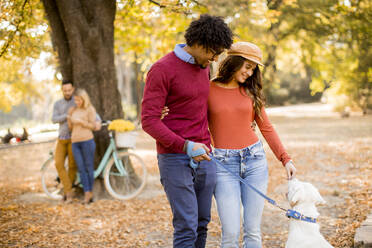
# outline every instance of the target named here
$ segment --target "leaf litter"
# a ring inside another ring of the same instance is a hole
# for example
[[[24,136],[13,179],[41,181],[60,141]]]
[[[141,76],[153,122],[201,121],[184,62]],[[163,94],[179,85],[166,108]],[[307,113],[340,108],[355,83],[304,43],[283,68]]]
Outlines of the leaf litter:
[[[42,197],[39,168],[46,158],[49,149],[53,149],[53,144],[47,143],[9,149],[0,151],[0,247],[156,247],[172,247],[172,229],[170,208],[158,179],[146,186],[145,191],[156,190],[160,193],[123,202],[110,199],[100,199],[87,206],[81,204],[81,199],[76,199],[72,204],[67,204]],[[352,247],[355,232],[372,208],[372,189],[371,185],[372,171],[372,128],[366,129],[365,123],[372,123],[372,117],[354,117],[342,121],[342,125],[320,125],[319,130],[314,130],[314,137],[303,137],[313,130],[308,129],[312,121],[319,123],[319,119],[299,120],[298,128],[292,130],[282,118],[272,118],[278,132],[295,162],[300,180],[311,182],[317,187],[328,204],[318,207],[320,213],[319,222],[322,234],[335,247]],[[288,220],[281,211],[266,204],[262,224],[263,247],[284,247],[288,233]],[[287,185],[284,171],[266,145],[270,177],[269,182],[268,195],[284,206],[289,207],[285,197]],[[209,226],[207,247],[219,247],[221,231],[215,203],[212,204],[212,220]],[[151,177],[159,178],[155,155],[146,155],[145,160]],[[327,135],[345,127],[345,121],[354,135],[350,136],[344,129],[338,137]],[[28,200],[20,197],[32,193]],[[325,123],[330,119],[323,118]],[[361,129],[358,125],[364,125]]]

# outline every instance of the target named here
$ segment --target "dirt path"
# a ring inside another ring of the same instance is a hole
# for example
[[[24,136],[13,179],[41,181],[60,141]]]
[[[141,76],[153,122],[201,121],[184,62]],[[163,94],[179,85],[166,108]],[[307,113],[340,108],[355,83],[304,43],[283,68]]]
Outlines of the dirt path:
[[[25,146],[0,151],[0,247],[172,247],[172,231],[170,209],[160,183],[153,140],[142,132],[137,150],[145,160],[150,173],[145,191],[136,199],[124,202],[107,199],[99,200],[88,206],[84,206],[77,201],[68,205],[48,199],[42,192],[39,172],[42,162],[47,158],[49,149],[53,149],[54,143]],[[372,192],[371,188],[372,168],[372,117],[353,116],[347,119],[341,119],[332,113],[323,105],[311,105],[269,109],[269,115],[283,142],[296,163],[299,179],[313,183],[328,203],[324,206],[319,207],[321,232],[335,247],[351,247],[355,230],[368,213],[372,207]],[[282,212],[266,204],[262,226],[264,247],[284,247],[288,230],[288,220]],[[284,170],[265,144],[270,167],[269,195],[284,206],[288,206],[284,196],[287,188]],[[207,247],[217,247],[220,240],[220,227],[215,205],[213,208]]]

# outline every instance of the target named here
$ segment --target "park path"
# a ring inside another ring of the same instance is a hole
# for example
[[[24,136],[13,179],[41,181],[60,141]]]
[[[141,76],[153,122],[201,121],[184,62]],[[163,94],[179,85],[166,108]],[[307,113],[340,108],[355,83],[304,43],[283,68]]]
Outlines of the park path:
[[[88,206],[84,206],[77,199],[74,203],[66,205],[46,198],[41,189],[40,178],[40,166],[47,157],[49,149],[53,149],[54,143],[45,143],[0,150],[0,247],[172,247],[172,231],[170,209],[159,181],[154,141],[144,133],[140,133],[137,152],[145,159],[149,172],[148,185],[138,198],[125,202],[121,202],[110,199],[101,199]],[[372,192],[371,188],[372,168],[372,116],[353,115],[349,118],[343,119],[330,111],[329,106],[320,104],[301,105],[268,109],[270,118],[298,169],[298,179],[313,183],[328,203],[318,208],[321,215],[319,221],[323,235],[336,247],[352,247],[355,230],[365,218],[372,207]],[[281,211],[266,204],[263,219],[262,228],[264,247],[284,247],[288,232],[288,220]],[[287,186],[284,170],[277,161],[265,143],[270,169],[270,174],[268,195],[284,206],[288,206],[284,196]],[[215,205],[212,210],[212,220],[210,224],[207,247],[217,247],[220,240],[220,227]]]

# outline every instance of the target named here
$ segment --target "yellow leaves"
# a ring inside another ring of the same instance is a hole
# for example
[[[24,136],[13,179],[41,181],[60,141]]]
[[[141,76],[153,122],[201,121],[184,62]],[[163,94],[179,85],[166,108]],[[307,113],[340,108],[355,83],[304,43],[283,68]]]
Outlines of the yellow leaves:
[[[8,4],[2,2],[0,5],[0,31],[1,35],[0,44],[0,56],[10,59],[14,56],[23,57],[37,57],[39,54],[41,49],[47,50],[49,45],[46,44],[46,40],[50,40],[46,32],[47,26],[42,6],[41,1],[33,0],[23,1],[25,0],[15,0],[13,1],[8,1]]]
[[[15,58],[12,60],[7,60],[0,57],[0,110],[6,112],[11,111],[12,107],[17,105],[21,103],[29,103],[31,97],[39,97],[37,90],[32,78],[27,72],[28,68],[26,62]]]
[[[269,10],[266,15],[271,21],[272,22],[274,23],[277,22],[278,18],[282,13],[281,11],[275,10]]]
[[[33,94],[32,89],[30,91],[28,84],[23,82],[17,82],[13,84],[1,83],[0,84],[0,110],[7,112],[11,111],[12,107],[17,105],[21,103],[27,103],[28,101],[27,96],[29,96]]]
[[[142,72],[146,71],[150,65],[165,54],[172,50],[175,44],[183,41],[183,34],[191,20],[190,18],[181,13],[182,6],[177,6],[178,2],[173,0],[167,1],[160,1],[161,4],[167,6],[166,8],[161,8],[147,1],[140,0],[130,5],[127,4],[118,10],[115,22],[115,46],[123,50],[126,54],[126,60],[131,62],[134,61],[141,62],[138,64],[146,64],[141,67]]]
[[[284,0],[283,3],[283,4],[288,5],[292,5],[293,6],[297,4],[297,0]]]
[[[31,225],[24,231],[27,233],[31,233],[29,234],[34,233],[39,233],[41,229],[41,227],[36,225]]]
[[[5,207],[0,207],[0,211],[13,211],[17,209],[18,209],[18,205],[12,204],[13,205],[3,206]]]
[[[117,132],[122,132],[131,131],[135,129],[135,125],[130,121],[121,119],[116,119],[118,120],[113,120],[110,124],[108,128],[109,130],[113,130]]]

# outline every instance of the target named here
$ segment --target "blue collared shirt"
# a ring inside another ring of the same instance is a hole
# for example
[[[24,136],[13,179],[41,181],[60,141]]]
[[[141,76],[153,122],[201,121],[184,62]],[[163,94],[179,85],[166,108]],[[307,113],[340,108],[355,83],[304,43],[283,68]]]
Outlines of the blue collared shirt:
[[[186,45],[187,44],[177,44],[174,49],[174,52],[177,57],[182,60],[188,63],[195,64],[196,64],[195,61],[194,57],[188,53],[183,49]]]

